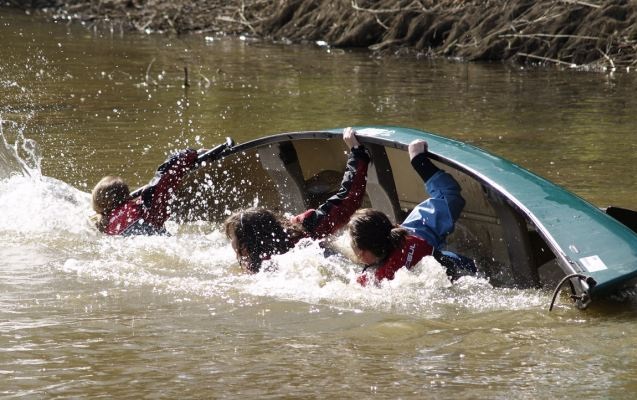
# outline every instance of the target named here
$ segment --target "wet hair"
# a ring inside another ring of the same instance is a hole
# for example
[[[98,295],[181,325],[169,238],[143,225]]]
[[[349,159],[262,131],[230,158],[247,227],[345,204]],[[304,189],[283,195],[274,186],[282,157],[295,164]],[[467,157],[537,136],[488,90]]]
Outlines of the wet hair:
[[[97,228],[104,233],[108,223],[108,217],[116,208],[130,199],[130,192],[128,186],[121,177],[115,176],[106,176],[100,180],[92,190],[92,204],[94,211],[98,214],[96,224]]]
[[[393,250],[402,247],[408,232],[404,228],[394,225],[383,212],[368,208],[358,210],[353,216],[348,224],[348,228],[352,243],[352,246],[360,250],[367,250],[383,261],[390,255]]]
[[[304,236],[304,232],[302,228],[291,224],[286,220],[271,211],[264,208],[251,208],[233,214],[225,220],[224,225],[226,236],[231,239],[233,234],[237,241],[238,251],[245,251],[247,255],[247,263],[246,268],[251,272],[258,272],[261,266],[262,261],[276,254],[282,254],[290,250],[300,238]]]

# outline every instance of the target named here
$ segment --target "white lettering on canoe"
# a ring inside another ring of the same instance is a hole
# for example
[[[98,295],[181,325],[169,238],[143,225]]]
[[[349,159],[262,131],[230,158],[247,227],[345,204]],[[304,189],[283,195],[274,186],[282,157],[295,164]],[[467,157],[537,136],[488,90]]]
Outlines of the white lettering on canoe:
[[[606,264],[604,263],[598,255],[591,256],[580,258],[580,261],[585,268],[586,268],[588,272],[593,272],[597,271],[606,270],[607,268]]]

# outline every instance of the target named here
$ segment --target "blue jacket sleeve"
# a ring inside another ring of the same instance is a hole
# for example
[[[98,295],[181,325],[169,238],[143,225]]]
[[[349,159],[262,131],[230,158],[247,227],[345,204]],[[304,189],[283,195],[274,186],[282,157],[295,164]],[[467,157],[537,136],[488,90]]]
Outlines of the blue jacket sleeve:
[[[426,182],[426,189],[431,197],[424,201],[414,208],[401,225],[411,233],[424,239],[436,249],[444,244],[446,236],[453,231],[455,222],[457,221],[464,206],[465,202],[460,193],[461,189],[458,183],[450,174],[436,168],[438,170],[432,174]]]

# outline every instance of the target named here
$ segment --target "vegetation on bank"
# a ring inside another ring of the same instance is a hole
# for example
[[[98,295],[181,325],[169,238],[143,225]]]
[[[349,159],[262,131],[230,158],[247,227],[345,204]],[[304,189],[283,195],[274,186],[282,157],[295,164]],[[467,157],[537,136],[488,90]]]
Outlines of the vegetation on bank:
[[[520,63],[545,63],[596,70],[631,69],[637,65],[637,1],[631,0],[325,0],[32,0],[5,0],[12,6],[42,10],[56,17],[87,22],[96,29],[114,29],[183,34],[190,32],[235,35],[246,35],[274,40],[285,40],[293,42],[323,41],[334,47],[365,47],[379,54],[414,54],[418,56],[456,58],[469,61],[499,60]]]

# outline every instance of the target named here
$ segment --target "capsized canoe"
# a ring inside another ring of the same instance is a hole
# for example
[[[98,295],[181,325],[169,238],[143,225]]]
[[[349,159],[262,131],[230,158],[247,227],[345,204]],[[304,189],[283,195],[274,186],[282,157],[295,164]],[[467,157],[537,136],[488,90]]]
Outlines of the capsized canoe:
[[[569,282],[576,305],[583,309],[594,299],[634,287],[637,280],[637,234],[602,210],[563,188],[519,166],[471,145],[420,130],[390,126],[355,126],[360,141],[371,151],[373,161],[369,170],[365,206],[382,210],[399,223],[413,207],[428,196],[420,179],[410,165],[406,152],[408,144],[415,139],[426,139],[434,163],[454,176],[462,187],[466,205],[453,233],[448,238],[447,248],[473,258],[494,285],[517,287],[553,287],[558,283]],[[345,164],[347,151],[342,140],[342,129],[277,134],[229,147],[189,176],[179,195],[178,216],[183,220],[204,219],[219,222],[235,210],[256,205],[294,214],[316,206],[337,190]]]

